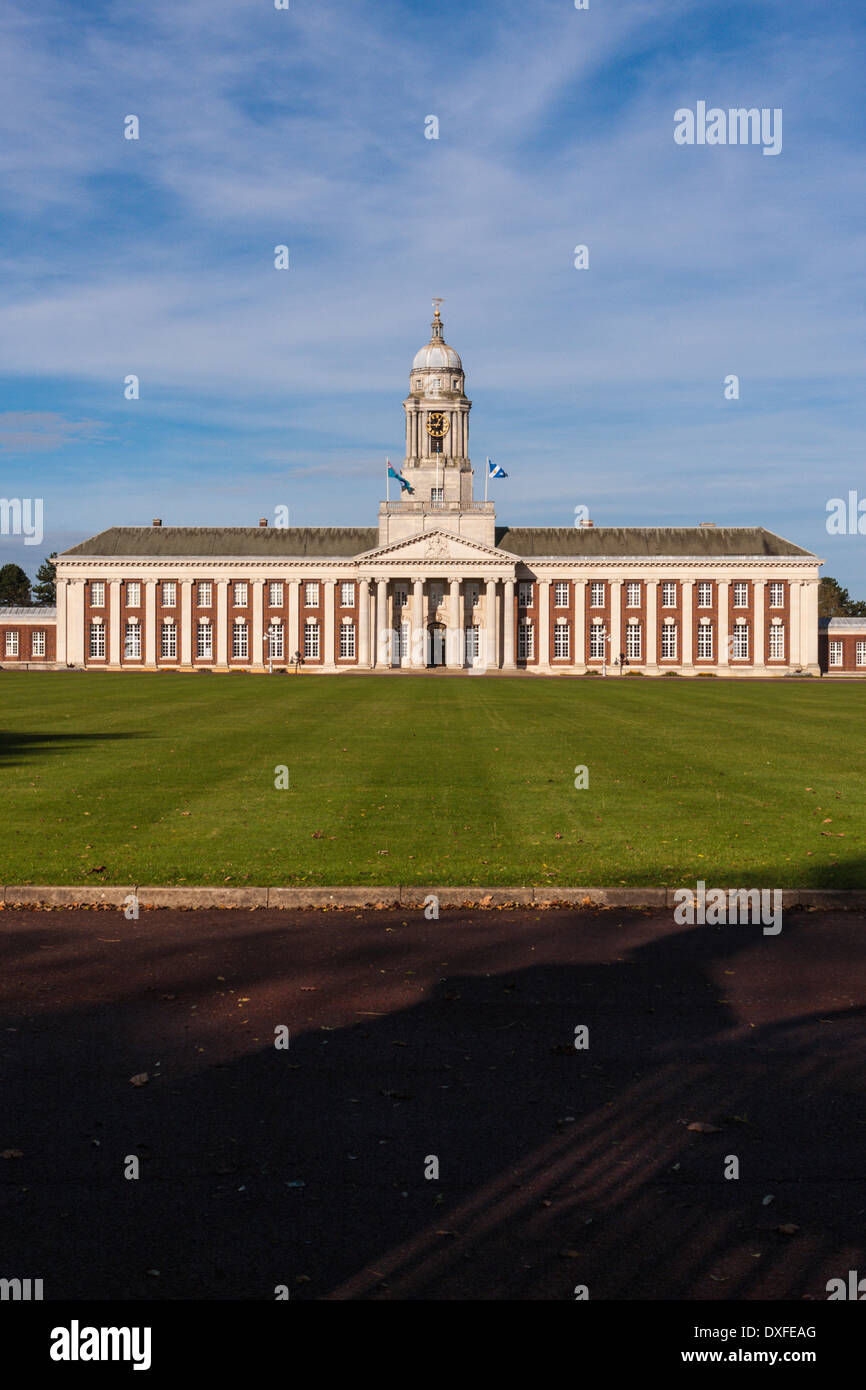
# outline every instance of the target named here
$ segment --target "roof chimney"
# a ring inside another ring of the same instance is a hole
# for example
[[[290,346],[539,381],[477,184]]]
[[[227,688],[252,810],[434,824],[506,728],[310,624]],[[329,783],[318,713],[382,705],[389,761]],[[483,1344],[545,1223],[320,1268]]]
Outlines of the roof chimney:
[[[581,527],[594,527],[594,521],[587,519],[583,519],[579,522]]]
[[[258,524],[260,528],[268,527],[268,522],[266,518],[260,518]]]
[[[701,522],[699,525],[702,527],[715,527],[717,523],[713,522]]]
[[[152,527],[161,527],[162,523],[162,520],[158,518],[154,518],[152,522]]]

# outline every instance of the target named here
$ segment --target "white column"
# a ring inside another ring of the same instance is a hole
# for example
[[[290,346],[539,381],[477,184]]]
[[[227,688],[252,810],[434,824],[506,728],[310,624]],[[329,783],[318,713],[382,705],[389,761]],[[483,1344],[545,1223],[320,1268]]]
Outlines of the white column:
[[[485,618],[486,664],[489,669],[496,669],[498,665],[497,642],[496,585],[497,581],[489,578],[486,582],[485,599]]]
[[[756,667],[764,667],[766,662],[765,605],[765,579],[754,580],[754,587],[753,616],[754,626],[752,648],[752,664]]]
[[[214,665],[225,667],[228,663],[228,579],[218,579],[215,584],[216,590],[216,642],[214,658]]]
[[[84,586],[84,580],[72,579],[69,584],[69,591],[67,599],[67,641],[68,663],[83,666],[85,658]]]
[[[71,666],[82,666],[85,661],[85,580],[70,580],[70,591],[67,596],[67,659]]]
[[[691,667],[694,662],[694,633],[693,622],[694,580],[687,579],[682,582],[681,590],[682,595],[681,663],[683,667]]]
[[[802,587],[801,604],[801,621],[800,640],[801,664],[808,669],[818,670],[818,614],[819,580],[805,582]]]
[[[390,663],[390,636],[388,632],[387,599],[387,580],[379,579],[377,583],[376,604],[376,635],[375,664],[376,668],[387,667]]]
[[[656,667],[658,659],[657,640],[658,633],[657,626],[658,604],[658,580],[651,579],[646,581],[646,616],[645,657],[647,667]]]
[[[58,665],[65,665],[67,661],[67,601],[69,581],[64,578],[56,580],[56,603],[57,611],[56,634],[56,653],[55,660]]]
[[[728,642],[729,634],[729,580],[722,580],[717,584],[718,606],[717,633],[717,653],[716,660],[718,665],[729,666],[729,658]]]
[[[251,580],[252,598],[252,617],[250,655],[250,660],[252,668],[259,668],[267,665],[266,645],[264,641],[263,606],[263,589],[264,581],[256,578]]]
[[[70,592],[67,599],[67,649],[72,666],[82,666],[85,661],[85,580],[70,580]]]
[[[461,601],[461,582],[459,578],[450,578],[449,615],[447,633],[448,648],[446,652],[446,666],[450,669],[461,669],[464,664],[464,654],[465,650],[460,609]]]
[[[574,662],[576,667],[586,669],[586,580],[577,580],[574,584]]]
[[[616,662],[623,649],[622,642],[622,579],[615,579],[610,582],[610,639],[608,658],[609,666]]]
[[[106,657],[108,663],[121,664],[123,651],[122,644],[120,612],[120,580],[111,580],[109,584],[109,629],[107,635]]]
[[[424,578],[416,578],[413,582],[412,609],[412,632],[410,648],[410,658],[414,666],[421,668],[426,666],[426,635],[424,629]]]
[[[539,588],[539,622],[538,645],[538,661],[540,668],[548,667],[550,663],[550,593],[551,581],[547,579],[538,580]]]
[[[789,628],[787,636],[788,661],[790,665],[795,667],[803,664],[802,658],[801,635],[801,622],[803,586],[800,581],[791,581],[788,586],[789,590],[789,602],[788,606],[789,620]]]
[[[180,587],[181,593],[180,616],[180,640],[179,644],[180,662],[183,667],[192,665],[193,642],[192,625],[192,580],[182,580]]]
[[[515,582],[513,578],[507,578],[504,583],[504,602],[503,669],[512,670],[516,669],[515,622]]]
[[[327,578],[324,582],[324,641],[323,664],[329,667],[335,665],[335,582]]]
[[[294,578],[288,581],[288,604],[287,661],[293,661],[296,652],[300,650],[299,617],[300,606],[299,601],[300,580]]]
[[[155,580],[149,579],[144,583],[145,595],[145,606],[144,663],[146,667],[152,667],[156,665],[156,585]]]
[[[358,613],[359,617],[358,648],[358,666],[362,668],[369,668],[371,664],[370,659],[370,587],[368,579],[362,577],[359,581]]]

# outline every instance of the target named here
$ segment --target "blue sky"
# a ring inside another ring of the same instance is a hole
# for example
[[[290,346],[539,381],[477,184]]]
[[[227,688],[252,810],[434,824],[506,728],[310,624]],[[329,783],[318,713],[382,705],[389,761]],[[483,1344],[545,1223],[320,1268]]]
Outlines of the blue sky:
[[[429,334],[430,297],[442,295],[447,339],[462,355],[473,406],[469,443],[477,467],[490,453],[510,475],[494,488],[500,522],[568,526],[581,503],[598,524],[761,524],[819,552],[829,573],[866,598],[866,536],[828,536],[827,499],[866,491],[863,302],[866,244],[863,82],[866,16],[861,3],[594,0],[581,12],[568,0],[418,3],[298,0],[279,12],[266,0],[148,0],[148,4],[8,1],[0,17],[0,295],[0,495],[45,498],[45,545],[0,536],[0,556],[34,571],[42,556],[113,524],[250,524],[286,505],[293,525],[374,525],[387,456],[400,461],[409,363]],[[783,151],[674,144],[674,111],[697,104],[783,108]],[[273,269],[275,245],[290,246],[290,271]],[[740,401],[723,399],[726,374],[740,376]],[[141,377],[141,399],[123,399],[126,374]],[[139,116],[141,139],[122,138],[126,115]],[[575,245],[589,245],[590,269],[573,268]],[[425,116],[439,117],[439,140],[424,139]]]

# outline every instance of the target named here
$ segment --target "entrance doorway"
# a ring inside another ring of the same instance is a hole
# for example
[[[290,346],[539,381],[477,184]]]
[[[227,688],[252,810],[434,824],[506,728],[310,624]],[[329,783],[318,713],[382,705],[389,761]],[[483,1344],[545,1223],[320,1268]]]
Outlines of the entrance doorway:
[[[428,637],[427,648],[427,667],[444,667],[446,660],[445,642],[446,636],[446,630],[443,623],[433,623],[428,626],[427,633]]]

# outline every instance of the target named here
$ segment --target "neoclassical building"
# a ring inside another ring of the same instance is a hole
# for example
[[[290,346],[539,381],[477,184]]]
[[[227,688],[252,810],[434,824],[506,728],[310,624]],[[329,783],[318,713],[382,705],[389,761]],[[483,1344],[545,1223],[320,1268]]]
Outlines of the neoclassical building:
[[[665,673],[770,676],[800,671],[818,675],[818,556],[760,527],[601,527],[587,521],[572,527],[498,526],[493,501],[478,500],[469,452],[470,409],[461,357],[447,344],[437,302],[429,342],[415,355],[405,401],[405,461],[390,489],[401,494],[379,503],[378,526],[306,528],[272,526],[201,528],[163,526],[111,528],[63,553],[57,563],[56,665],[94,670],[252,670],[287,667],[298,650],[307,669],[334,672],[439,666],[454,670],[578,674],[609,671],[623,659],[629,671],[661,676]]]

